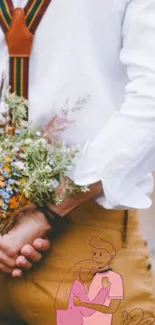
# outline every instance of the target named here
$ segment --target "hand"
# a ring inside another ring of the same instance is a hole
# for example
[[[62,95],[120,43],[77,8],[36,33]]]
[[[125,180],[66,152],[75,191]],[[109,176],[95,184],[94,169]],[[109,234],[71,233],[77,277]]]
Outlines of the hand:
[[[46,219],[46,218],[42,212],[36,210],[33,206],[28,208],[22,211],[23,212],[19,215],[13,228],[9,233],[3,236],[0,236],[0,271],[7,273],[12,274],[12,276],[19,276],[23,273],[17,268],[22,265],[23,265],[22,269],[26,270],[31,268],[32,264],[31,263],[31,258],[32,256],[32,261],[41,258],[40,253],[35,251],[40,241],[36,241],[37,238],[41,238],[45,237],[48,232],[51,228]],[[46,246],[39,249],[41,250],[50,245],[46,241],[41,244]],[[31,248],[31,254],[29,255],[28,248],[32,247]],[[29,256],[30,261],[28,261],[28,256],[24,256],[24,254]],[[27,244],[33,246],[25,246]],[[18,255],[23,254],[23,256]]]
[[[102,280],[102,287],[104,288],[108,288],[108,287],[110,283],[108,279],[108,277],[103,277]]]
[[[74,305],[77,306],[81,306],[81,302],[79,298],[78,297],[74,297]]]
[[[51,246],[51,242],[47,239],[49,238],[38,238],[31,244],[33,245],[25,245],[21,250],[21,255],[18,256],[15,263],[16,265],[15,269],[13,269],[12,274],[13,277],[21,277],[23,273],[23,270],[28,270],[30,269],[43,258],[43,254],[48,253],[46,252],[50,251]]]
[[[77,193],[70,197],[68,197],[66,198],[64,193],[63,192],[63,184],[60,185],[57,190],[57,193],[62,200],[62,202],[61,204],[57,206],[52,204],[49,204],[49,209],[54,212],[60,215],[60,216],[64,216],[66,215],[73,210],[83,203],[89,200],[93,199],[102,195],[103,193],[103,189],[101,181],[96,183],[89,186],[89,191],[85,192],[86,193],[83,192]]]

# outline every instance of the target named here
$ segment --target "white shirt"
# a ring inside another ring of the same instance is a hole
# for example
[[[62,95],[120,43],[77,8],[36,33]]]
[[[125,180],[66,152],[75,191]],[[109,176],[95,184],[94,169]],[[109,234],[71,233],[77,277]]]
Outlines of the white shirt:
[[[97,201],[107,209],[124,208],[148,208],[151,204],[150,194],[152,190],[152,178],[150,173],[155,169],[155,0],[53,0],[50,5],[39,26],[35,35],[30,63],[29,112],[31,120],[48,120],[54,113],[58,114],[68,98],[69,118],[74,121],[63,135],[65,143],[70,145],[79,144],[83,147],[82,154],[77,160],[71,176],[77,184],[86,185],[102,180],[105,195]],[[3,33],[0,29],[0,76],[8,70],[8,54]],[[91,97],[80,110],[72,111],[79,98],[86,98]],[[15,7],[25,5],[27,1],[13,0]]]

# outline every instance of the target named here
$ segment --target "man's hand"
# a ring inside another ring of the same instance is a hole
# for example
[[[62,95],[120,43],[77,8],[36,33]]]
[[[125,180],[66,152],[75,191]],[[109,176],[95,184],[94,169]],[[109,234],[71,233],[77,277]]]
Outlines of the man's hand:
[[[74,297],[74,305],[77,306],[81,306],[81,301],[78,297]]]
[[[92,199],[94,199],[102,195],[103,195],[103,189],[102,184],[100,181],[89,186],[89,191],[85,192],[86,193],[83,192],[77,193],[70,197],[68,197],[66,198],[64,193],[63,192],[63,184],[57,188],[57,193],[63,202],[61,204],[57,206],[55,205],[49,204],[49,209],[54,212],[60,215],[60,216],[64,216],[66,215],[73,210],[83,203]]]
[[[51,243],[48,238],[39,238],[33,241],[32,245],[30,245],[26,244],[21,250],[21,255],[18,256],[16,260],[16,265],[15,269],[11,272],[13,277],[21,277],[23,273],[23,270],[27,270],[32,268],[36,263],[40,262],[43,257],[43,254],[47,253],[50,249],[51,247]]]
[[[0,236],[0,270],[6,273],[10,273],[14,276],[21,276],[23,272],[19,269],[27,270],[32,267],[32,262],[38,262],[41,258],[41,252],[49,248],[49,244],[48,240],[43,241],[37,238],[44,238],[51,228],[46,219],[45,215],[34,208],[30,208],[29,210],[24,211],[19,215],[13,228],[9,233],[3,236]]]
[[[102,287],[104,288],[108,288],[110,284],[108,277],[103,277],[102,280]]]

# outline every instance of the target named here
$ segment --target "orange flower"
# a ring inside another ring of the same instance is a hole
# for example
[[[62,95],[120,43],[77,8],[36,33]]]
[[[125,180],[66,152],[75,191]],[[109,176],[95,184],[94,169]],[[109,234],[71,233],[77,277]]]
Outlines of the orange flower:
[[[0,188],[4,188],[5,186],[5,182],[0,181]]]
[[[24,206],[29,204],[30,202],[27,198],[23,197],[22,196],[21,203],[23,206]]]
[[[6,211],[5,216],[5,218],[11,217],[12,215],[11,211],[7,210],[9,211]]]
[[[9,208],[13,210],[17,207],[18,203],[17,197],[13,196],[14,197],[11,197],[9,205]]]

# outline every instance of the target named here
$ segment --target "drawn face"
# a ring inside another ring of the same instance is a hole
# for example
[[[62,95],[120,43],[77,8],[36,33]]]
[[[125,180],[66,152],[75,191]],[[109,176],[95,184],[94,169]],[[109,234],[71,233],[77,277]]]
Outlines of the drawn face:
[[[92,251],[93,257],[92,255],[93,261],[95,261],[100,269],[100,267],[102,268],[108,265],[111,260],[111,258],[110,254],[107,250],[98,248],[93,248],[93,253]]]

